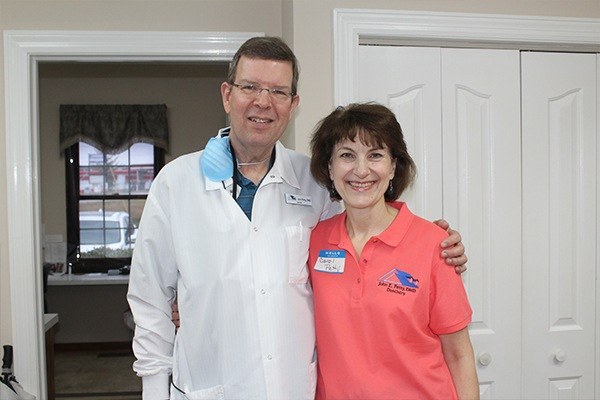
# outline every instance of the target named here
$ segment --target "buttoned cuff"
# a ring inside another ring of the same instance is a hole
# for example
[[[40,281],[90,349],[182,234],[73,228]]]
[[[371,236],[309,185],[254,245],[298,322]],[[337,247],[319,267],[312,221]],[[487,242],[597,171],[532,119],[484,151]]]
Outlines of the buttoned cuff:
[[[165,373],[159,373],[159,374],[144,376],[142,378],[142,389],[143,387],[142,398],[144,400],[166,400],[170,398],[169,391],[169,374]]]

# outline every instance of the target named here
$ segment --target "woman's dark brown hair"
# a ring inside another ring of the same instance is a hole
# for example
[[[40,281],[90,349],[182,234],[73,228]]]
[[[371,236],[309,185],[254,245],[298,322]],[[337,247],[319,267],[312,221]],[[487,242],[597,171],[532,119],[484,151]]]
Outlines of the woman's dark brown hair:
[[[318,123],[313,134],[310,145],[312,154],[311,165],[311,172],[318,183],[328,189],[332,200],[341,200],[340,195],[333,189],[333,183],[330,177],[329,166],[335,145],[347,139],[354,141],[358,138],[364,145],[380,148],[387,146],[395,163],[395,172],[392,182],[392,190],[385,191],[385,201],[395,201],[413,181],[416,174],[416,167],[407,150],[401,127],[392,111],[380,104],[374,103],[354,103],[344,107],[340,106]]]

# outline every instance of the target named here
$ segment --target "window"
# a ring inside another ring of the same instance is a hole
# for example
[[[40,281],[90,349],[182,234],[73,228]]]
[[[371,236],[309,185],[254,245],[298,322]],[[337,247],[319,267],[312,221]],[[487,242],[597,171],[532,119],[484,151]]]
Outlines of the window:
[[[151,183],[159,170],[164,164],[164,150],[147,143],[135,143],[123,152],[116,154],[106,153],[85,142],[80,142],[65,148],[66,171],[68,262],[72,264],[73,272],[105,272],[110,269],[129,265],[136,238],[138,225]]]
[[[164,155],[168,147],[167,106],[163,104],[64,104],[60,106],[60,149],[64,150],[66,165],[67,251],[67,262],[71,264],[74,272],[102,272],[130,264],[137,234],[137,228],[152,180],[164,164]]]

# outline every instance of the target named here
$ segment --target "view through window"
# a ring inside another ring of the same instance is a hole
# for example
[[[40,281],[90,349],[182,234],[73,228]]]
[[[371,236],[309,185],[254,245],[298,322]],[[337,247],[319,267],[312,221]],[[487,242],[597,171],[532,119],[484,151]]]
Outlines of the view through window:
[[[72,174],[71,185],[67,184],[68,210],[68,242],[74,246],[69,261],[74,265],[74,270],[101,271],[129,264],[136,239],[138,226],[150,186],[163,161],[161,155],[163,151],[148,143],[135,143],[129,149],[117,154],[104,153],[87,143],[80,142],[67,150],[67,174]]]

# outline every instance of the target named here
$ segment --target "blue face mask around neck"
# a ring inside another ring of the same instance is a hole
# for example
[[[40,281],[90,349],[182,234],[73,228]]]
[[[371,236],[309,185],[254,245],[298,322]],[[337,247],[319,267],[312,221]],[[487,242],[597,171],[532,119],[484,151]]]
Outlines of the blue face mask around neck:
[[[233,161],[229,141],[229,137],[225,136],[218,137],[214,137],[209,140],[200,159],[200,166],[203,173],[209,180],[217,182],[226,180],[233,177]]]

